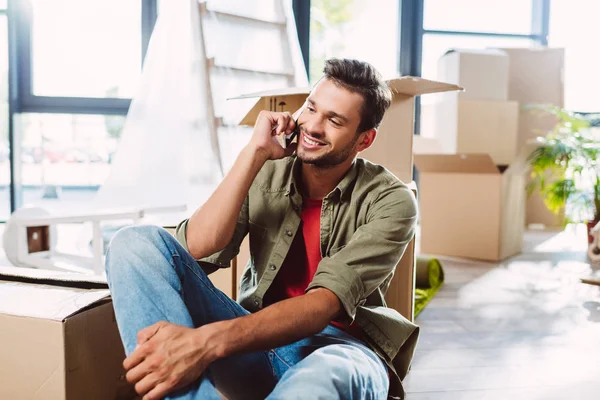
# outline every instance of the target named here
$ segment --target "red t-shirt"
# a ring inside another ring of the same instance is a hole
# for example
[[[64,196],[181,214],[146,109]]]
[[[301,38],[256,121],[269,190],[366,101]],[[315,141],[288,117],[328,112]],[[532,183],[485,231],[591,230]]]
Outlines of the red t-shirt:
[[[322,200],[317,200],[305,198],[301,214],[302,226],[294,238],[290,249],[278,274],[265,295],[265,304],[271,304],[292,297],[303,295],[306,289],[311,282],[321,260],[320,245],[320,219],[322,204]],[[348,325],[332,321],[333,325],[361,339],[361,331],[357,324]]]

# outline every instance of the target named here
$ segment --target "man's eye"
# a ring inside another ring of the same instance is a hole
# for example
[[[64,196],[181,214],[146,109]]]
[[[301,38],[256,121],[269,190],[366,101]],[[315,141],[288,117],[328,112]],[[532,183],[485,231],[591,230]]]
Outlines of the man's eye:
[[[315,112],[315,109],[311,107],[308,107],[308,110],[311,112]]]
[[[334,119],[330,119],[330,122],[336,126],[341,126],[341,124],[335,120]]]

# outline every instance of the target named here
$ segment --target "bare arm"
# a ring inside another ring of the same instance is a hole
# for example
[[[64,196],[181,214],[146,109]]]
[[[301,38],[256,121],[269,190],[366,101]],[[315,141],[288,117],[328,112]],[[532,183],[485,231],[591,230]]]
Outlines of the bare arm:
[[[279,347],[313,335],[323,330],[342,309],[341,303],[335,294],[326,288],[318,288],[310,291],[304,295],[288,299],[274,304],[258,312],[242,317],[206,325],[197,329],[198,337],[204,345],[213,350],[215,360],[235,354],[262,351]]]
[[[288,113],[278,113],[263,111],[258,117],[251,140],[238,156],[233,166],[212,195],[192,216],[188,222],[186,237],[189,252],[196,260],[210,255],[224,248],[232,238],[238,217],[244,200],[254,179],[266,161],[270,159],[279,159],[291,154],[295,148],[284,149],[277,140],[277,136],[283,133],[288,134],[295,128],[294,118]]]

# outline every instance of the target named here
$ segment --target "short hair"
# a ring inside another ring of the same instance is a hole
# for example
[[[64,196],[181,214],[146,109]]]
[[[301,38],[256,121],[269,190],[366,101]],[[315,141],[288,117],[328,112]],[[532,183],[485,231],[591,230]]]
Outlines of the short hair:
[[[360,111],[361,118],[358,129],[359,133],[378,127],[382,120],[385,112],[390,107],[392,96],[391,91],[379,72],[369,63],[357,60],[349,59],[337,59],[333,58],[325,61],[325,66],[323,71],[324,77],[332,81],[337,85],[362,96],[364,101]]]

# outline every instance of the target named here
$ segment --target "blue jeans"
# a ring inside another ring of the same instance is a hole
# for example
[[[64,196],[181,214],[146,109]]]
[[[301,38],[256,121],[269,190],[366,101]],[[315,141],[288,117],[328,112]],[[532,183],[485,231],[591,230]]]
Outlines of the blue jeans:
[[[320,333],[285,346],[267,351],[231,356],[214,362],[196,383],[169,395],[174,399],[221,399],[216,389],[229,399],[386,399],[390,380],[385,365],[365,344],[345,332],[330,325]],[[249,314],[250,313],[215,287],[188,252],[164,229],[152,226],[134,226],[122,229],[112,238],[107,255],[106,270],[114,305],[117,322],[126,353],[131,354],[136,345],[138,331],[161,320],[188,327],[196,327]]]

